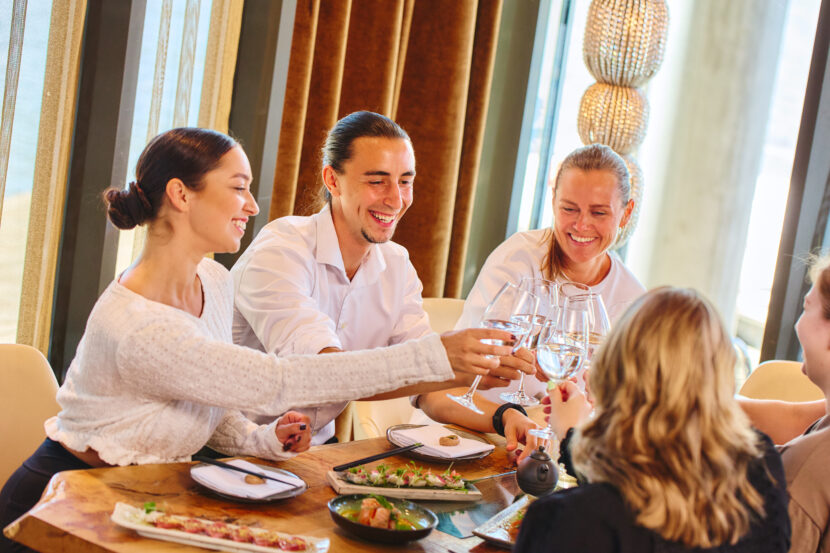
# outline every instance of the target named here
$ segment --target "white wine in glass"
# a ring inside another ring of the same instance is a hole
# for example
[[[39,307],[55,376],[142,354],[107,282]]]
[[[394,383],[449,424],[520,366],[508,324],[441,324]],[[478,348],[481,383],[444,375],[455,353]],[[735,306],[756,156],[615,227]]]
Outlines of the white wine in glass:
[[[529,313],[534,316],[540,300],[533,294],[510,283],[505,283],[495,297],[487,307],[480,322],[479,327],[509,331],[515,336],[516,340],[513,344],[514,351],[520,347],[526,335],[530,332],[532,325],[532,318],[525,321],[515,318],[516,314]],[[463,406],[479,414],[484,414],[474,403],[473,396],[481,380],[480,374],[474,380],[467,392],[459,396],[447,394],[448,397]],[[494,345],[509,345],[509,343],[501,340],[486,339],[482,342]]]
[[[587,356],[588,348],[588,307],[587,302],[570,297],[565,299],[557,324],[549,324],[541,331],[536,351],[537,363],[553,385],[558,385],[578,374]],[[550,422],[548,427],[543,429],[533,429],[528,432],[540,439],[551,440],[554,435]]]
[[[558,312],[558,288],[554,282],[539,278],[526,277],[522,279],[519,287],[532,293],[539,298],[539,304],[535,314],[517,314],[512,318],[525,326],[530,325],[530,331],[521,347],[535,350],[540,332],[549,319],[554,318]],[[524,389],[524,373],[520,373],[518,389],[514,392],[502,392],[498,397],[503,401],[524,406],[538,405],[539,401],[534,397],[527,395]]]

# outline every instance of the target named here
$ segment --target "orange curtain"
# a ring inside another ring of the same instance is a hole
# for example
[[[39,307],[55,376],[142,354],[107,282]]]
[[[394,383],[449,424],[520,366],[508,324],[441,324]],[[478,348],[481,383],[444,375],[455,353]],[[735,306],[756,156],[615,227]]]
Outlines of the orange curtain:
[[[396,120],[412,137],[418,173],[413,204],[398,227],[394,240],[407,248],[424,286],[424,296],[458,297],[460,293],[498,30],[502,0],[301,0],[297,5],[270,218],[294,214],[310,214],[320,208],[320,150],[327,131],[341,116],[362,109],[380,112]]]

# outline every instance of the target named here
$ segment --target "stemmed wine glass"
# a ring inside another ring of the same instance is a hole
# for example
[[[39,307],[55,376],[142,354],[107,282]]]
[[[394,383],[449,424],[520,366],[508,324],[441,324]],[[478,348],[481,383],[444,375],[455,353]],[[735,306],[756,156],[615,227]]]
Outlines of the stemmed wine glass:
[[[557,322],[550,322],[543,328],[538,340],[536,352],[538,366],[552,382],[548,385],[558,385],[578,374],[586,358],[588,346],[588,312],[589,306],[587,300],[578,296],[565,297]],[[532,429],[528,433],[545,440],[551,440],[554,434],[550,423],[545,429]]]
[[[522,344],[526,335],[530,332],[539,302],[539,298],[530,292],[510,283],[505,283],[485,310],[478,327],[510,331],[516,338],[513,347],[513,351],[517,350]],[[461,405],[479,414],[484,414],[475,404],[473,400],[473,395],[477,388],[481,379],[481,375],[477,375],[468,391],[459,397],[448,393],[447,396]],[[482,342],[494,345],[508,345],[505,341],[486,339]],[[531,317],[519,317],[527,314]]]
[[[555,319],[558,309],[558,288],[554,282],[542,278],[524,277],[520,283],[519,287],[532,293],[539,298],[539,304],[532,322],[531,329],[524,342],[521,346],[534,350],[542,328],[549,319]],[[499,395],[500,399],[506,402],[526,406],[538,405],[539,401],[534,397],[527,395],[524,390],[524,373],[520,373],[518,390],[514,392],[504,392]],[[529,314],[517,314],[514,318],[525,320],[530,319]]]
[[[584,299],[588,304],[588,348],[585,366],[586,371],[590,367],[590,363],[594,353],[599,346],[605,339],[610,331],[610,321],[602,298],[599,294],[593,293],[581,295],[575,297]]]

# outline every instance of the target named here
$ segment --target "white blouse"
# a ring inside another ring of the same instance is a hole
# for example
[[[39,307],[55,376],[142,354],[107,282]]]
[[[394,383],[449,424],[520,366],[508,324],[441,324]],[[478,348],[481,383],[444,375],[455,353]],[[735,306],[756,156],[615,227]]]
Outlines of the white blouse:
[[[63,410],[45,423],[47,436],[77,451],[94,448],[104,462],[117,465],[186,461],[205,444],[228,454],[243,454],[275,459],[287,457],[273,432],[277,419],[265,427],[253,423],[238,411],[244,409],[273,417],[291,408],[372,395],[414,383],[452,379],[453,374],[439,337],[433,336],[383,350],[326,355],[278,357],[231,344],[232,284],[228,273],[220,264],[205,258],[197,269],[205,298],[201,317],[148,299],[113,281],[95,304],[78,348],[57,398]]]

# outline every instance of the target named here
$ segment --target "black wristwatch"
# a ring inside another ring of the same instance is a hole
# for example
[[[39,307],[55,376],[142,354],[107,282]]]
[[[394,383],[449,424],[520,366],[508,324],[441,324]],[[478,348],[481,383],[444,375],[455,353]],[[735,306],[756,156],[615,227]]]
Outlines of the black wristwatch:
[[[493,426],[495,430],[499,435],[504,436],[504,432],[503,415],[506,410],[510,409],[514,409],[520,412],[527,417],[527,411],[520,405],[513,403],[505,403],[498,407],[493,416],[492,419]]]

